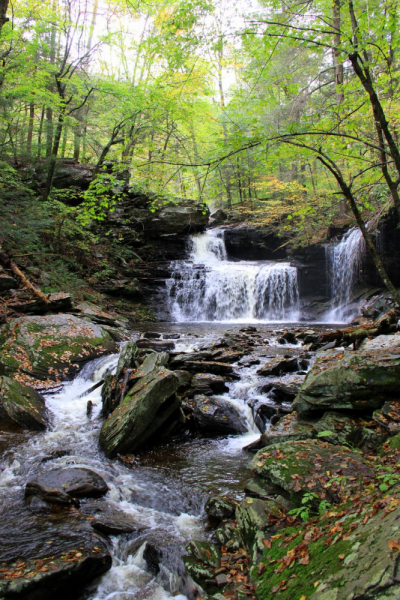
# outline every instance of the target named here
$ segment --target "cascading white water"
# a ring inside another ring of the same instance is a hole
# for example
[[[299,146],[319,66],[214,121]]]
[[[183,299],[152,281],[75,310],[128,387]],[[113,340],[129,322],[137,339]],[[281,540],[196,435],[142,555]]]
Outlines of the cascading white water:
[[[171,279],[167,283],[170,311],[175,320],[179,322],[208,321],[229,322],[240,321],[296,321],[299,297],[297,277],[297,269],[288,263],[237,261],[228,260],[222,229],[213,229],[201,234],[196,234],[190,237],[190,261],[180,261],[176,263]]]
[[[360,278],[361,269],[366,250],[365,242],[361,230],[355,227],[349,230],[343,237],[339,244],[333,246],[330,245],[326,247],[326,255],[328,266],[330,289],[333,307],[328,316],[328,320],[333,321],[342,321],[352,316],[348,312],[347,307],[353,296],[357,284]]]
[[[215,478],[220,486],[236,480],[232,473],[239,474],[247,461],[247,455],[241,456],[242,447],[259,436],[249,407],[235,381],[223,398],[236,408],[247,427],[247,433],[213,441],[193,441],[181,450],[182,455],[176,471],[171,470],[169,455],[167,472],[163,467],[148,469],[139,467],[133,472],[118,461],[109,460],[99,451],[98,438],[101,425],[101,385],[91,392],[93,384],[101,381],[106,373],[115,371],[118,355],[98,359],[88,364],[72,382],[65,383],[60,391],[46,397],[46,404],[51,416],[51,428],[15,447],[13,453],[0,461],[0,500],[4,513],[21,502],[21,493],[27,481],[35,478],[38,473],[57,467],[75,466],[93,469],[105,479],[109,487],[105,501],[110,508],[120,511],[132,518],[145,533],[143,543],[135,553],[129,554],[129,537],[112,538],[113,567],[84,596],[93,600],[114,600],[131,597],[153,600],[187,600],[187,576],[182,572],[181,555],[190,539],[203,539],[202,511],[206,496],[201,488],[210,488],[210,479]],[[160,572],[156,577],[150,572],[142,556],[148,531],[154,532],[162,539],[174,539],[180,547],[160,565]],[[93,412],[90,418],[85,414],[88,400],[93,403]],[[249,372],[252,390],[258,386],[257,377]],[[57,457],[58,451],[66,449],[66,453]],[[21,504],[21,513],[26,515],[26,508]],[[43,461],[46,456],[55,458]]]

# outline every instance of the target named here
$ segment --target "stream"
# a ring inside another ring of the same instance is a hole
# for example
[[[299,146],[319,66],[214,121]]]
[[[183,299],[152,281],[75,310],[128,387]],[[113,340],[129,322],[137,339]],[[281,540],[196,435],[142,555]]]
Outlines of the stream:
[[[257,328],[261,345],[254,348],[257,364],[253,364],[248,355],[236,366],[241,379],[229,383],[229,391],[223,395],[240,411],[248,432],[242,435],[208,439],[196,437],[161,446],[141,454],[135,469],[131,470],[118,460],[108,460],[99,449],[98,436],[103,420],[100,416],[101,404],[101,387],[86,395],[86,390],[116,368],[118,355],[107,356],[88,363],[74,380],[63,384],[61,392],[46,396],[46,403],[51,414],[51,427],[44,433],[30,434],[28,439],[6,452],[1,463],[0,499],[3,509],[3,524],[0,528],[5,547],[2,557],[7,556],[7,543],[13,549],[12,537],[8,540],[7,515],[12,521],[17,511],[20,531],[26,531],[26,545],[40,545],[49,533],[50,525],[46,518],[26,510],[23,497],[25,484],[40,472],[62,466],[86,467],[95,471],[105,479],[110,489],[105,499],[110,506],[133,518],[140,528],[153,536],[169,549],[163,558],[160,572],[155,576],[149,570],[143,556],[145,540],[132,545],[132,540],[139,536],[127,534],[111,537],[113,567],[81,596],[82,600],[125,600],[129,598],[158,599],[179,595],[193,597],[193,583],[186,577],[181,557],[188,542],[194,539],[204,539],[208,537],[204,504],[210,493],[227,494],[239,500],[243,495],[243,486],[250,474],[245,469],[251,455],[241,449],[260,436],[247,401],[251,399],[273,404],[267,394],[259,392],[264,379],[255,372],[273,356],[287,353],[291,345],[278,343],[271,327],[261,326]],[[211,331],[205,324],[169,324],[157,326],[164,338],[180,336],[176,343],[176,351],[190,351],[214,341],[225,333],[238,333],[239,326],[216,325]],[[90,418],[85,414],[88,400],[93,401],[94,409]],[[282,379],[290,380],[295,374],[288,374]],[[143,324],[142,331],[154,328]],[[62,542],[62,534],[58,528],[57,535]],[[137,332],[132,338],[140,337],[141,332]]]

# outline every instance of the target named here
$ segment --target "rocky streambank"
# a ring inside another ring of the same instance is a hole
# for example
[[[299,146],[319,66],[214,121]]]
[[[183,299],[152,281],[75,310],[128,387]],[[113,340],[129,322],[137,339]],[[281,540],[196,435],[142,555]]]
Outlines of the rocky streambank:
[[[347,329],[316,328],[230,327],[203,335],[187,328],[179,333],[166,326],[157,331],[133,333],[111,315],[80,313],[20,318],[3,327],[1,356],[1,427],[2,473],[0,481],[3,509],[0,596],[6,598],[43,599],[75,593],[80,598],[105,597],[109,593],[141,589],[146,598],[157,585],[170,594],[185,593],[188,597],[253,598],[396,599],[400,590],[397,569],[400,544],[398,475],[400,423],[398,387],[400,372],[400,340],[396,311]]]

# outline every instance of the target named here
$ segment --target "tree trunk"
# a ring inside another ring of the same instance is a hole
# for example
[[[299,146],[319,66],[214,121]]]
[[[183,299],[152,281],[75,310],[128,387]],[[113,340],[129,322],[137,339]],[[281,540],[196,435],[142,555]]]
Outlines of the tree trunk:
[[[341,28],[340,0],[333,0],[333,25],[335,32],[333,42],[333,61],[335,76],[337,103],[339,107],[342,104],[344,99],[343,89],[344,77],[344,70],[340,55],[341,33]]]
[[[41,156],[42,142],[43,127],[45,114],[45,109],[43,106],[41,113],[40,123],[38,133],[38,145],[37,156],[40,161]]]
[[[0,0],[0,34],[2,28],[9,20],[6,15],[7,13],[8,8],[9,0]]]
[[[53,112],[51,108],[47,106],[46,111],[46,158],[50,158],[52,153],[53,139]]]
[[[33,129],[34,127],[35,109],[35,105],[32,103],[30,103],[29,110],[29,121],[27,137],[27,142],[26,149],[28,156],[31,156],[32,152]]]
[[[61,110],[59,115],[55,133],[54,137],[54,141],[51,155],[46,185],[43,197],[44,200],[48,200],[52,189],[53,182],[54,176],[60,144],[63,128],[65,116],[65,108]]]

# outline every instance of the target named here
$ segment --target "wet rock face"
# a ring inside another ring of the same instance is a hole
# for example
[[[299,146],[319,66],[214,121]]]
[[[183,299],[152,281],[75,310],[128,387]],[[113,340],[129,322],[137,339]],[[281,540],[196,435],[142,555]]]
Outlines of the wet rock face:
[[[316,437],[317,433],[313,424],[307,421],[299,419],[296,414],[291,414],[285,416],[279,420],[277,424],[272,427],[261,436],[260,445],[264,447],[270,446],[276,443],[311,439]]]
[[[236,510],[236,516],[239,535],[244,547],[250,555],[253,555],[253,550],[257,550],[257,547],[262,548],[262,540],[268,530],[274,530],[274,519],[278,520],[284,516],[284,511],[274,500],[264,500],[250,497],[244,499],[239,505]]]
[[[149,234],[154,237],[161,234],[180,234],[192,232],[203,229],[208,224],[209,218],[209,210],[207,206],[203,204],[198,204],[193,201],[189,201],[185,203],[173,204],[163,207],[156,212],[153,217]]]
[[[181,402],[175,395],[180,385],[180,379],[176,374],[163,367],[158,367],[139,380],[128,393],[121,404],[108,418],[101,429],[100,438],[100,443],[108,456],[112,457],[119,453],[123,454],[132,452],[144,446],[153,435],[160,430],[170,417],[179,409]]]
[[[221,496],[213,496],[208,499],[205,506],[205,510],[208,516],[218,519],[225,519],[233,517],[234,513],[235,513],[236,503],[232,501]]]
[[[39,380],[53,380],[63,379],[77,372],[81,367],[83,363],[109,352],[117,351],[117,345],[108,332],[99,325],[71,315],[61,315],[31,316],[21,317],[12,321],[4,327],[0,335],[0,373],[5,374],[22,373]]]
[[[25,492],[26,496],[37,495],[44,499],[51,501],[52,497],[61,497],[65,495],[71,498],[95,498],[103,496],[107,493],[109,488],[103,478],[95,472],[85,468],[72,467],[68,468],[59,468],[46,472],[40,476],[34,481],[27,483]],[[61,496],[56,494],[55,492],[61,492]]]
[[[301,414],[306,414],[327,409],[363,411],[381,407],[387,398],[398,396],[398,382],[400,378],[400,333],[393,336],[381,336],[364,344],[358,352],[348,352],[326,351],[323,356],[319,357],[309,372],[303,385],[294,403],[294,408]]]
[[[1,267],[0,268],[0,292],[6,291],[14,288],[14,289],[18,287],[18,284],[16,280],[7,272]]]
[[[193,398],[193,418],[198,429],[205,435],[224,435],[245,433],[247,429],[240,412],[228,401],[221,397],[209,397],[198,395]]]
[[[6,417],[10,419],[25,429],[37,430],[41,430],[45,429],[47,421],[47,416],[44,399],[37,391],[8,377],[0,377],[0,416],[2,411],[6,414]]]
[[[3,521],[0,525],[0,536],[2,541],[0,551],[0,597],[5,600],[68,600],[73,597],[79,597],[83,587],[111,568],[112,560],[107,547],[103,540],[96,536],[86,520],[79,516],[77,511],[63,510],[59,512],[38,515],[23,511],[19,508],[3,513]]]
[[[221,376],[208,373],[200,373],[193,376],[191,380],[191,389],[188,397],[193,397],[196,395],[210,395],[217,394],[227,392],[229,389],[226,384],[225,379]]]

